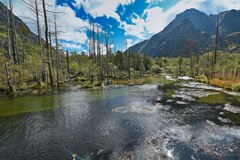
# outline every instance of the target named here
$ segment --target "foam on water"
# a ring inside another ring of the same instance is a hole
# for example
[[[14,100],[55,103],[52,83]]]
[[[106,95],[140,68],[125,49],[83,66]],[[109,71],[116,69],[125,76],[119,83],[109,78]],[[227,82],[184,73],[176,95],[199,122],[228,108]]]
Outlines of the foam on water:
[[[184,77],[178,77],[178,79],[183,80],[193,80],[193,78],[186,76],[182,76]]]
[[[154,105],[150,104],[146,102],[138,101],[134,102],[132,102],[128,104],[125,106],[121,106],[114,109],[113,108],[113,112],[124,113],[130,113],[128,112],[137,113],[155,113],[160,109],[164,108],[164,106],[160,104]]]
[[[225,107],[223,109],[230,112],[235,113],[240,113],[240,108],[232,105],[229,103],[225,104]]]
[[[166,75],[165,78],[167,80],[171,81],[175,81],[177,80],[170,75]]]
[[[194,88],[203,89],[210,90],[221,91],[224,89],[220,88],[211,86],[203,83],[195,82],[189,82],[187,83],[181,83],[180,86],[185,87]]]

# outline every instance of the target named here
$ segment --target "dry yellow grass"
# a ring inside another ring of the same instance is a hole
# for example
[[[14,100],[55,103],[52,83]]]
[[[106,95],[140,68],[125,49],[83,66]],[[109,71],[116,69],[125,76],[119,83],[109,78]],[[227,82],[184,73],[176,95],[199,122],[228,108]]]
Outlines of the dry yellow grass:
[[[226,80],[214,79],[209,83],[214,86],[223,88],[227,89],[231,89],[229,90],[233,89],[233,85],[234,85],[240,82],[239,80]]]

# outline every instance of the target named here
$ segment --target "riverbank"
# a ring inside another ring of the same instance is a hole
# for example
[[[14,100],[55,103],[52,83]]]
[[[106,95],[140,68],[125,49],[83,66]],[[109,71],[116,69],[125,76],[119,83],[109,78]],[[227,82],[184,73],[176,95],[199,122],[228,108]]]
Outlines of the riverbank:
[[[81,90],[79,89],[86,90],[92,90],[109,88],[114,87],[128,86],[139,85],[157,82],[160,82],[164,80],[164,77],[161,75],[143,75],[143,76],[128,80],[122,79],[111,79],[110,78],[108,86],[106,80],[102,82],[97,80],[92,82],[87,79],[83,77],[79,77],[68,81],[63,82],[62,81],[59,89],[57,89],[57,86],[50,87],[48,84],[40,82],[31,83],[27,84],[23,87],[17,87],[20,89],[15,90],[16,95],[14,96],[27,95],[39,95],[51,93],[57,93],[66,91],[71,90]],[[1,96],[5,96],[9,95],[9,90],[3,87],[0,87],[0,94]]]
[[[197,76],[195,79],[200,82],[205,83],[206,83],[215,87],[219,87],[227,90],[232,91],[240,92],[240,80],[236,79],[228,80],[224,80],[216,78],[211,79],[213,80],[208,80],[206,76]]]
[[[83,90],[96,90],[103,89],[120,87],[127,86],[141,85],[145,84],[160,83],[165,83],[163,84],[171,83],[174,81],[184,80],[187,81],[194,81],[199,82],[210,85],[214,87],[218,87],[230,92],[232,91],[236,92],[240,92],[240,81],[238,80],[224,80],[214,79],[209,81],[206,76],[198,76],[194,78],[188,77],[189,76],[180,77],[174,76],[167,74],[161,74],[157,75],[143,75],[143,76],[128,80],[126,79],[111,79],[110,78],[108,86],[106,80],[103,82],[98,81],[94,81],[92,82],[87,79],[83,77],[79,77],[69,81],[61,82],[60,88],[58,90],[56,86],[50,87],[45,83],[40,82],[32,83],[23,87],[22,87],[18,90],[15,91],[16,95],[14,96],[29,95],[39,95],[52,93],[51,94],[67,91],[78,90],[82,89]],[[9,93],[8,89],[4,89],[2,86],[0,89],[0,95],[3,96],[7,96]]]

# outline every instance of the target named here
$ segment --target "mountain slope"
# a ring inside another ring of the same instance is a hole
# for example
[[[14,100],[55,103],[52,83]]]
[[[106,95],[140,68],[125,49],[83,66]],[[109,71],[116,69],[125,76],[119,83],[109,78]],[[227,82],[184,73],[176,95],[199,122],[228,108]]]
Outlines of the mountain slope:
[[[37,41],[37,36],[33,33],[31,31],[27,26],[21,19],[14,15],[13,14],[15,25],[16,23],[16,30],[18,34],[20,37],[21,38],[25,37],[24,34],[27,34],[27,38],[28,38],[30,42],[36,43]],[[8,18],[7,20],[7,8],[1,1],[0,3],[0,26],[1,24],[0,31],[1,33],[6,32]]]
[[[195,9],[189,9],[184,12],[180,14],[178,14],[174,20],[160,32],[156,34],[148,40],[146,40],[129,48],[133,52],[144,54],[155,57],[158,56],[172,57],[183,56],[187,56],[190,49],[189,44],[189,39],[191,39],[192,46],[192,50],[193,54],[200,54],[211,50],[214,40],[216,27],[216,23],[217,15],[208,15]],[[240,11],[232,10],[231,11],[223,12],[219,14],[220,33],[220,49],[224,50],[229,49],[231,50],[236,48],[233,48],[232,42],[234,41],[234,46],[236,47],[240,42],[235,40],[240,38],[238,38],[239,34],[234,34],[234,37],[230,36],[234,33],[240,32]]]

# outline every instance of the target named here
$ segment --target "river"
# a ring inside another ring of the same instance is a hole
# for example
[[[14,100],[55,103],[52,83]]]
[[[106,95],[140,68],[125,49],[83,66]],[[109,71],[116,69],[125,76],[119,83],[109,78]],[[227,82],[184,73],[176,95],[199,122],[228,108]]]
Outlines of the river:
[[[153,159],[174,159],[184,160],[191,159],[195,160],[199,159],[210,160],[221,159],[236,160],[240,159],[240,96],[204,84],[182,80],[180,81],[167,76],[167,80],[158,80],[157,76],[150,84],[134,86],[117,87],[113,87],[102,90],[74,90],[58,93],[60,94],[47,94],[39,96],[20,96],[13,99],[5,97],[0,97],[0,160],[38,160],[42,159],[59,160],[70,160],[73,154],[77,154],[76,159],[82,160],[95,159],[134,159],[138,160]]]

